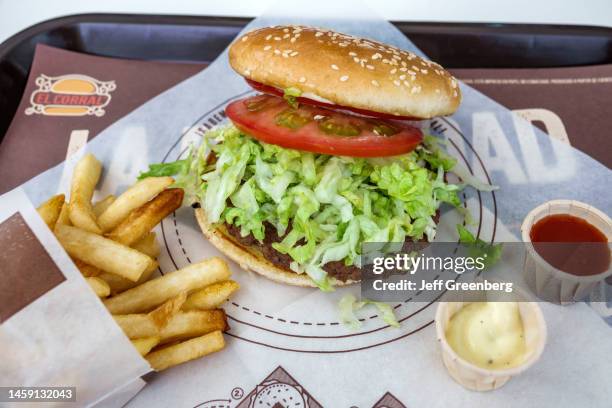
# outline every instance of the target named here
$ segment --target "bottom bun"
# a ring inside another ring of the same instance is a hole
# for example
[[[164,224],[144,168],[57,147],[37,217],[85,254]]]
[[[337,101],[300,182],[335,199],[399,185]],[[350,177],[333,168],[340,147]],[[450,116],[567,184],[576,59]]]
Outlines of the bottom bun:
[[[229,258],[240,265],[240,267],[246,270],[255,272],[267,278],[276,282],[297,286],[306,287],[316,287],[314,281],[305,273],[301,274],[276,266],[265,258],[259,249],[255,247],[246,247],[240,244],[227,232],[223,226],[214,226],[209,223],[203,210],[199,208],[195,210],[196,218],[204,236],[209,240],[212,245]],[[348,281],[344,282],[332,279],[333,286],[342,286],[355,283],[358,281]]]

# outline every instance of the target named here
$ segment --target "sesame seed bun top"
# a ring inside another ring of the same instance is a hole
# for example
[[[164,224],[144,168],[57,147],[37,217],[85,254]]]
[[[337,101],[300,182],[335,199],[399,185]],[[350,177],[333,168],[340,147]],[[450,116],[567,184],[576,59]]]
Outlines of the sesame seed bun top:
[[[251,31],[238,39],[229,49],[229,60],[233,69],[246,78],[281,89],[292,87],[299,89],[308,96],[322,98],[340,105],[394,115],[427,118],[452,114],[459,106],[461,95],[457,80],[438,64],[423,59],[412,53],[372,40],[359,38],[327,30],[303,26],[276,26]]]

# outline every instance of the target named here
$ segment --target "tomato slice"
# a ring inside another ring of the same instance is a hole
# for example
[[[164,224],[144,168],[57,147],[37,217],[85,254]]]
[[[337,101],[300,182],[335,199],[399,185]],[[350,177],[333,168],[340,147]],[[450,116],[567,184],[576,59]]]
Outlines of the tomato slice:
[[[334,104],[314,100],[309,98],[301,97],[297,97],[296,100],[301,103],[311,105],[325,107],[331,109],[349,111],[366,116],[386,119],[399,120],[409,120],[414,121],[419,120],[423,120],[423,118],[412,117],[408,116],[401,116],[384,113],[357,108]],[[282,97],[284,96],[284,91],[277,88],[254,81],[245,78],[246,82],[253,88],[263,93],[269,94]]]
[[[399,155],[412,151],[422,140],[423,136],[420,130],[402,123],[379,119],[365,118],[315,106],[301,105],[296,109],[290,107],[284,99],[274,96],[265,94],[238,100],[229,104],[225,111],[230,120],[241,130],[258,140],[288,148],[324,154],[360,157],[379,157]]]

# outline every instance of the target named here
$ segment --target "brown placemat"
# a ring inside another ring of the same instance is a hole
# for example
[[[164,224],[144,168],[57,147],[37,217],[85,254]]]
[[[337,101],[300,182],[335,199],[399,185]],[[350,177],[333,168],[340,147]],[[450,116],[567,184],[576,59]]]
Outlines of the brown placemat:
[[[456,69],[451,71],[466,83],[510,109],[515,110],[532,111],[534,117],[540,117],[544,120],[537,120],[533,123],[544,131],[563,132],[563,129],[547,129],[545,121],[553,122],[548,127],[558,127],[555,116],[560,120],[570,144],[574,147],[586,153],[608,167],[612,167],[612,140],[609,135],[612,124],[612,64],[583,67],[523,69]],[[543,109],[549,112],[536,112]]]
[[[90,140],[111,124],[152,98],[206,67],[201,64],[171,63],[108,58],[78,53],[38,44],[26,87],[21,102],[10,126],[0,145],[0,194],[10,190],[65,159],[69,138],[73,130],[88,130]]]

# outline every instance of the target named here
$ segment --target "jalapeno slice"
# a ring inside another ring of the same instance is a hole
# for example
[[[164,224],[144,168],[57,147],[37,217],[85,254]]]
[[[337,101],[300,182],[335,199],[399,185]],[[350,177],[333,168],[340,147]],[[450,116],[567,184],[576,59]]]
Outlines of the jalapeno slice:
[[[277,125],[285,127],[294,130],[298,129],[304,126],[308,123],[312,121],[312,116],[308,113],[303,111],[299,111],[295,109],[290,108],[282,111],[277,114],[275,118],[275,121]]]

